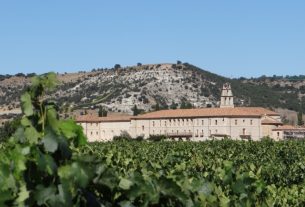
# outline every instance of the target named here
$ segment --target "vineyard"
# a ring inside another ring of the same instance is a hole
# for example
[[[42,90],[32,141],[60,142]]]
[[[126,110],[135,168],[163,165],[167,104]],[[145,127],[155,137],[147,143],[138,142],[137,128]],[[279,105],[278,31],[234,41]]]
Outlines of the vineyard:
[[[102,163],[107,166],[103,175],[106,181],[104,184],[109,188],[109,201],[117,199],[139,206],[161,203],[165,206],[305,206],[305,187],[304,183],[305,165],[305,142],[301,141],[274,142],[269,140],[258,142],[242,142],[227,140],[204,142],[144,142],[128,141],[90,144],[81,149],[80,153],[84,156],[92,155],[98,158],[93,162],[97,165]],[[112,181],[117,181],[108,183],[110,176]]]
[[[32,87],[22,95],[21,99],[23,114],[18,128],[9,140],[0,144],[0,206],[119,206],[123,207],[142,206],[260,206],[305,206],[305,141],[295,141],[275,142],[268,139],[260,142],[223,140],[219,141],[193,142],[155,141],[117,141],[105,143],[87,143],[81,128],[72,120],[60,120],[57,112],[58,108],[53,101],[44,99],[45,94],[56,87],[55,73],[33,78]]]

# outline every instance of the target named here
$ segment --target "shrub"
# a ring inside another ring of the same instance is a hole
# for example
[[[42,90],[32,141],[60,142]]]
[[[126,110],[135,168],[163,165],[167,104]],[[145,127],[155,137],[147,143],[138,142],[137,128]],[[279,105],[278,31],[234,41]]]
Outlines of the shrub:
[[[148,139],[150,141],[161,141],[166,139],[168,138],[164,135],[150,135]]]

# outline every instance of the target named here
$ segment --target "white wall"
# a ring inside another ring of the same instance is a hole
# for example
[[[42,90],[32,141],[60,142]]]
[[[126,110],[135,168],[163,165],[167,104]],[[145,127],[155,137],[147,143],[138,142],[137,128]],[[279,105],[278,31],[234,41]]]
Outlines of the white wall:
[[[261,118],[259,117],[254,118],[230,117],[218,117],[208,118],[186,118],[164,119],[150,119],[146,120],[134,119],[130,121],[89,123],[81,123],[81,125],[90,142],[95,141],[106,141],[111,140],[115,136],[119,136],[124,131],[128,132],[132,137],[143,136],[147,138],[151,135],[156,135],[172,133],[191,133],[192,136],[191,140],[205,140],[210,139],[211,135],[216,134],[222,134],[227,135],[234,139],[241,139],[239,135],[250,135],[252,140],[258,140],[265,135],[268,134],[273,137],[272,130],[275,127],[266,127],[261,125]]]
[[[109,122],[89,123],[81,123],[81,127],[82,126],[87,137],[89,142],[100,141],[108,141],[112,140],[114,136],[119,136],[123,131],[127,131],[129,134],[130,129],[130,125],[131,125],[129,121],[124,121],[120,122]]]

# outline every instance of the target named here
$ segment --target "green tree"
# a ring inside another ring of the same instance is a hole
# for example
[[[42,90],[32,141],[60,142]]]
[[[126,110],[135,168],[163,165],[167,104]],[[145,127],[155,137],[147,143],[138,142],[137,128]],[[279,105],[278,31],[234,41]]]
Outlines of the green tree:
[[[170,104],[170,109],[177,109],[177,105],[173,100],[171,106]]]
[[[103,106],[100,106],[98,112],[98,116],[101,117],[106,117],[108,112],[107,111]]]
[[[134,105],[133,109],[132,107],[133,115],[133,116],[137,116],[140,112],[136,105]]]
[[[189,109],[193,108],[193,105],[189,102],[182,101],[180,107],[180,109]]]
[[[159,111],[160,110],[160,106],[159,103],[156,103],[153,107],[155,111]]]
[[[304,125],[303,114],[301,110],[298,112],[297,119],[298,126],[303,126]]]
[[[114,69],[118,69],[121,68],[121,65],[119,64],[115,64],[114,67]]]
[[[186,105],[184,101],[183,100],[180,106],[180,109],[185,109],[186,107]]]

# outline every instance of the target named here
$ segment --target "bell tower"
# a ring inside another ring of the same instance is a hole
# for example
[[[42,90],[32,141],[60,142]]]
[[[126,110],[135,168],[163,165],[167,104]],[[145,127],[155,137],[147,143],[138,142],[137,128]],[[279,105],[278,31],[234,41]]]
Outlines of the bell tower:
[[[229,83],[225,83],[223,86],[221,94],[220,107],[221,108],[234,108],[234,99],[233,94],[231,89],[231,85]]]

